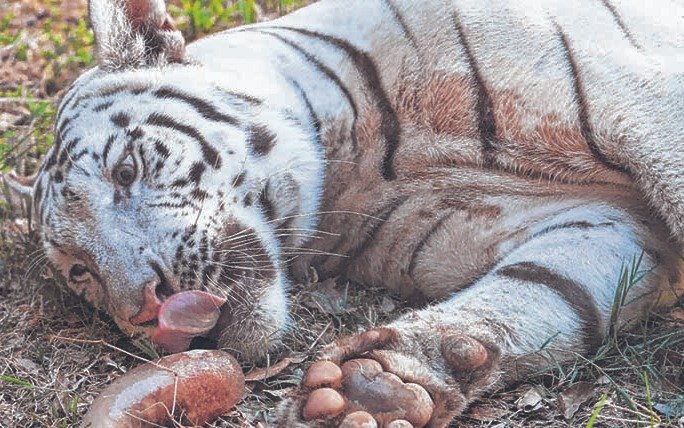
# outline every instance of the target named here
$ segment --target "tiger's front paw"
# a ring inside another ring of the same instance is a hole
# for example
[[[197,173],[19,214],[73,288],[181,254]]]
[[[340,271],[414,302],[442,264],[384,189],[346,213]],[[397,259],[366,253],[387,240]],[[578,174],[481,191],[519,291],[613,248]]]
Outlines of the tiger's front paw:
[[[364,427],[406,427],[443,426],[463,411],[468,400],[467,383],[474,377],[481,377],[492,370],[494,353],[478,341],[468,336],[456,334],[439,334],[438,346],[426,351],[393,328],[377,328],[339,340],[323,350],[322,359],[314,363],[307,371],[297,395],[285,403],[282,422],[289,426],[296,420],[302,420],[308,425],[317,426]]]
[[[383,367],[380,362],[371,358],[359,358],[346,361],[340,366],[330,361],[319,361],[313,364],[308,371],[303,383],[309,393],[302,411],[302,416],[305,421],[340,419],[341,427],[372,426],[425,426],[430,420],[435,407],[432,398],[425,388],[418,384],[406,381],[397,375],[393,369]]]

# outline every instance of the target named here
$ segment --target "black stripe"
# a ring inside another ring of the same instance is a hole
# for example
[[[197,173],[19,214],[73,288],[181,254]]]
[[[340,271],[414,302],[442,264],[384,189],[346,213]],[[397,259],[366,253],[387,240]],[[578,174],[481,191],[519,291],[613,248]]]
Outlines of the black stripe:
[[[175,203],[166,202],[158,203],[147,203],[146,206],[152,208],[160,208],[158,207],[167,208],[183,208],[190,207],[195,210],[199,210],[198,206],[187,201],[183,202]]]
[[[188,176],[188,180],[198,186],[201,180],[202,176],[206,169],[206,165],[200,162],[194,162],[191,166]]]
[[[77,91],[72,91],[75,85],[72,83],[67,90],[65,95],[62,99],[59,107],[55,117],[58,123],[61,118],[63,112],[68,105],[74,99],[77,94]]]
[[[329,79],[342,93],[346,99],[353,113],[353,122],[350,131],[353,148],[355,151],[358,145],[356,135],[356,125],[358,118],[358,108],[349,90],[336,73],[308,52],[292,41],[276,33],[265,31],[259,31],[260,33],[268,35],[277,39],[299,53],[315,68]],[[301,87],[299,87],[300,91],[303,93]]]
[[[417,260],[422,251],[425,246],[436,232],[441,229],[445,222],[454,215],[454,211],[451,211],[438,219],[424,236],[423,236],[414,249],[411,257],[408,269],[408,274],[412,277],[417,264]]]
[[[468,64],[474,79],[476,88],[478,123],[478,130],[483,147],[483,152],[485,165],[490,165],[494,162],[493,155],[497,147],[496,140],[496,123],[492,99],[472,48],[466,37],[464,29],[460,18],[455,11],[452,15],[452,20],[458,41],[464,50]]]
[[[600,327],[600,313],[592,296],[580,284],[549,269],[531,262],[521,262],[512,265],[506,266],[497,271],[500,276],[516,279],[522,281],[543,285],[557,292],[576,313],[581,320],[583,339],[587,350],[595,350],[601,345],[604,334]]]
[[[622,172],[627,172],[620,166],[615,164],[607,158],[600,150],[594,138],[594,132],[589,113],[589,105],[583,84],[580,76],[579,65],[575,57],[574,52],[571,47],[568,37],[556,22],[556,27],[561,44],[565,52],[566,59],[568,63],[575,93],[575,101],[578,106],[578,113],[580,125],[580,131],[588,147],[595,158],[609,168]]]
[[[150,88],[146,85],[140,86],[136,86],[136,83],[132,82],[129,82],[126,84],[101,88],[97,91],[92,93],[88,93],[81,96],[76,100],[72,108],[75,108],[79,106],[81,102],[93,98],[103,98],[121,93],[122,92],[129,91],[136,95],[140,94],[144,92]]]
[[[241,173],[237,175],[232,184],[233,187],[240,187],[244,182],[246,177],[246,173],[245,172],[241,172]]]
[[[130,130],[126,130],[126,134],[129,138],[129,144],[141,138],[145,135],[143,130],[139,127],[135,127],[134,129]]]
[[[316,132],[316,136],[317,142],[320,147],[321,144],[321,123],[319,118],[314,110],[309,98],[301,86],[297,81],[293,79],[289,79],[290,83],[296,88],[305,105],[307,109],[308,114]]]
[[[268,183],[264,188],[259,195],[259,201],[262,208],[266,217],[270,222],[276,220],[276,210],[273,202],[269,199],[267,194],[269,186]]]
[[[124,112],[119,112],[113,115],[112,115],[110,119],[113,124],[120,128],[126,128],[130,123],[130,116]]]
[[[58,164],[59,166],[63,166],[70,156],[71,152],[80,141],[79,137],[74,139],[70,140],[62,149],[58,159]]]
[[[155,126],[170,128],[182,133],[196,140],[200,145],[203,156],[206,162],[210,164],[215,169],[219,169],[221,166],[221,158],[217,150],[210,145],[196,128],[186,125],[181,124],[174,119],[167,115],[158,113],[153,113],[146,119],[146,123]]]
[[[149,85],[141,84],[139,82],[135,82],[131,81],[119,86],[107,87],[102,88],[93,95],[104,97],[113,95],[125,91],[130,91],[132,94],[137,95],[141,94],[150,89]]]
[[[393,161],[395,153],[398,148],[401,131],[401,127],[395,111],[391,104],[383,86],[377,67],[368,53],[360,50],[343,39],[301,28],[274,26],[273,28],[290,31],[321,40],[344,51],[354,64],[365,83],[366,88],[374,98],[381,116],[381,132],[385,140],[385,152],[381,166],[381,175],[387,180],[393,180],[397,178],[393,166]]]
[[[191,195],[195,200],[204,201],[209,195],[205,190],[198,188],[194,188],[190,193]]]
[[[84,148],[86,149],[83,149],[79,152],[73,156],[71,157],[71,161],[74,162],[78,161],[78,160],[90,152],[88,148]]]
[[[390,0],[384,0],[384,2],[388,8],[389,8],[395,19],[401,28],[405,38],[408,40],[418,55],[422,56],[422,52],[418,44],[417,39],[413,33],[408,26],[403,16],[398,9],[394,3]]]
[[[171,182],[170,187],[175,188],[181,188],[189,185],[190,183],[189,179],[186,177],[182,178],[178,178]]]
[[[114,135],[110,135],[107,140],[104,147],[102,155],[102,157],[103,164],[106,168],[107,164],[107,161],[109,153],[114,142],[116,138],[116,136]]]
[[[114,101],[108,101],[95,106],[93,110],[96,112],[101,112],[107,109],[113,105]]]
[[[263,100],[253,96],[243,93],[234,91],[219,87],[214,88],[220,93],[227,95],[231,97],[236,98],[246,103],[256,106],[263,104]]]
[[[59,134],[63,139],[66,128],[69,124],[71,122],[72,118],[66,118],[62,121],[61,121],[58,131]]]
[[[528,241],[543,235],[557,230],[568,229],[576,229],[585,230],[595,228],[606,227],[610,227],[614,226],[614,222],[606,222],[595,224],[585,221],[571,221],[549,226],[533,234],[528,240]]]
[[[159,155],[162,159],[166,159],[168,158],[170,154],[170,150],[168,148],[163,142],[159,140],[155,140],[154,145],[154,149]]]
[[[358,234],[364,236],[362,240],[352,249],[348,253],[348,264],[352,264],[356,257],[362,256],[365,251],[371,247],[377,235],[384,225],[387,224],[392,215],[401,207],[402,207],[409,198],[407,195],[393,200],[389,203],[384,205],[370,216],[366,218],[360,227]],[[338,254],[337,247],[330,252]]]
[[[142,144],[138,146],[138,153],[140,161],[142,166],[142,170],[141,177],[146,178],[148,175],[148,167],[147,158],[144,147]]]
[[[252,147],[254,153],[258,156],[266,156],[273,148],[277,141],[275,133],[270,130],[266,125],[260,124],[252,124],[248,131],[248,142]]]
[[[606,9],[608,9],[617,25],[620,27],[625,38],[629,41],[632,46],[638,50],[643,50],[642,46],[637,42],[633,34],[630,32],[622,18],[613,4],[608,0],[600,0]]]
[[[80,202],[81,201],[81,197],[77,194],[67,185],[66,185],[62,188],[61,193],[62,195],[67,202],[70,203]]]
[[[129,88],[124,85],[119,85],[117,86],[109,87],[98,91],[94,93],[89,93],[79,96],[75,101],[72,108],[77,108],[81,102],[93,98],[106,97],[112,95],[114,95],[127,90]]]
[[[153,94],[157,97],[165,99],[175,99],[183,102],[191,106],[204,118],[217,122],[224,122],[233,125],[238,125],[238,120],[232,116],[220,112],[212,104],[205,100],[188,94],[171,87],[163,87],[156,90]]]
[[[53,167],[56,163],[57,155],[57,150],[53,147],[52,152],[51,150],[50,155],[41,166],[39,170],[41,173],[44,171],[48,170]],[[55,141],[59,140],[56,136]]]
[[[40,169],[41,172],[47,170],[51,168],[57,163],[57,159],[62,145],[62,135],[60,131],[56,129],[54,134],[54,139],[52,147],[50,150],[50,155],[43,164]],[[66,120],[68,123],[68,117]]]
[[[157,178],[160,176],[160,173],[163,168],[165,165],[165,163],[163,161],[159,160],[155,163],[154,170],[154,177]]]

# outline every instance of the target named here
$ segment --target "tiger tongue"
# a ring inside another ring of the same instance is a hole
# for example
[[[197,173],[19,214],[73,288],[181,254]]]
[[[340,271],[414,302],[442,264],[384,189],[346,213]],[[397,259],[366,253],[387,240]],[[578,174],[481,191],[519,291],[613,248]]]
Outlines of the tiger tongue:
[[[220,307],[225,303],[226,299],[203,291],[193,290],[174,294],[166,299],[161,306],[158,313],[158,326],[151,336],[152,341],[161,346],[168,351],[173,353],[187,350],[192,339],[197,336],[205,335],[215,326],[221,314]]]

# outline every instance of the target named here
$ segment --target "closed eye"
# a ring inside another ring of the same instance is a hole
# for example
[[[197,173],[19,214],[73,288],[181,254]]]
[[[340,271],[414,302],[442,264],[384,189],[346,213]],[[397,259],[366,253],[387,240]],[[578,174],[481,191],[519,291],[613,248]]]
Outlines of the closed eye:
[[[71,268],[69,272],[69,281],[76,283],[82,283],[88,281],[91,277],[91,273],[89,269],[85,266],[80,264],[74,264]]]

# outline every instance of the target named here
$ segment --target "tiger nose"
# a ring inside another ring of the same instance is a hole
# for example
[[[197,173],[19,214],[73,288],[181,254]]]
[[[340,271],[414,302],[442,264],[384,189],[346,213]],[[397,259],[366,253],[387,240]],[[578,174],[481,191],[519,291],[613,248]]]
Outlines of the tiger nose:
[[[143,287],[143,303],[137,314],[129,318],[130,322],[135,325],[140,325],[157,319],[159,311],[165,297],[168,297],[171,293],[163,287],[163,283],[160,279],[156,278],[155,279],[147,282]]]

